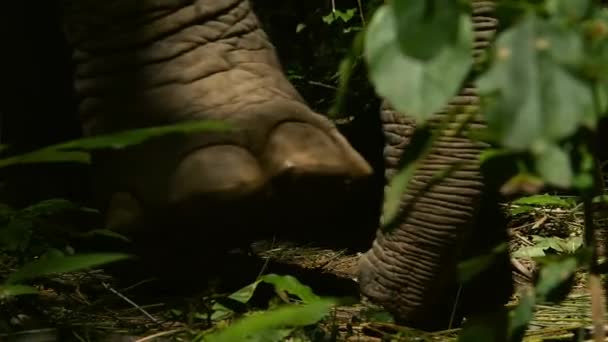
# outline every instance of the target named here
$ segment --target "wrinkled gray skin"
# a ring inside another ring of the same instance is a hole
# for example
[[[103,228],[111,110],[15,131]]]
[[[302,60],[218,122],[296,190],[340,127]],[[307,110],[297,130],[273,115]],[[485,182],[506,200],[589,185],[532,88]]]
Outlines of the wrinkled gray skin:
[[[85,135],[94,135],[132,128],[197,119],[223,119],[237,125],[237,133],[200,134],[188,137],[173,137],[120,152],[101,154],[96,157],[98,192],[111,228],[127,231],[172,210],[196,220],[199,211],[212,201],[237,200],[269,189],[276,179],[287,178],[296,180],[333,178],[343,181],[365,178],[371,174],[371,168],[324,117],[312,112],[284,75],[274,50],[246,0],[205,1],[169,0],[152,1],[118,0],[64,0],[65,26],[67,36],[74,48],[75,86],[80,99],[80,112]],[[482,146],[461,136],[451,136],[456,126],[454,122],[439,140],[412,183],[412,189],[421,189],[436,171],[458,161],[463,162],[463,167],[414,202],[412,211],[392,234],[379,232],[373,247],[361,260],[359,280],[364,294],[393,312],[401,322],[427,328],[437,327],[437,314],[452,302],[447,294],[454,284],[455,264],[465,240],[476,223],[483,184],[477,161]],[[406,146],[414,128],[411,121],[385,108],[382,112],[387,142],[385,151],[389,178],[394,171],[399,154]],[[466,88],[449,107],[458,110],[464,105],[478,105],[473,89]],[[486,46],[489,34],[483,24],[492,22],[480,6],[477,20],[480,31],[478,47]],[[330,190],[320,186],[315,194],[320,198],[330,194]],[[404,199],[404,204],[413,198],[410,192]],[[478,120],[473,126],[483,125]]]
[[[467,138],[468,129],[458,133],[459,125],[479,103],[474,86],[468,85],[441,111],[433,116],[431,123],[435,129],[448,111],[455,113],[455,119],[435,142],[432,152],[423,160],[410,185],[408,193],[402,198],[402,208],[409,208],[396,228],[389,232],[379,231],[371,249],[360,258],[359,279],[362,293],[376,303],[381,304],[396,316],[401,322],[428,329],[447,328],[453,310],[473,313],[496,309],[507,301],[512,290],[507,253],[499,254],[493,268],[479,276],[471,283],[460,289],[455,278],[457,262],[477,252],[488,252],[492,245],[505,241],[503,218],[497,206],[497,196],[487,190],[479,165],[480,152],[488,146]],[[386,141],[385,151],[386,178],[390,179],[397,170],[399,157],[407,146],[415,130],[414,121],[395,112],[386,103],[381,111]],[[492,1],[473,0],[475,38],[474,45],[474,58],[478,61],[495,32],[497,21],[491,16],[494,8]],[[422,190],[439,170],[444,170],[455,163],[461,163],[460,167],[449,176],[434,185],[426,192]],[[484,128],[484,123],[479,117],[471,121],[470,129]]]
[[[228,121],[236,129],[232,132],[168,138],[125,151],[98,155],[96,161],[100,200],[107,210],[108,224],[113,229],[132,229],[163,213],[179,212],[181,217],[188,216],[211,201],[240,199],[266,192],[277,179],[336,179],[347,181],[368,177],[373,170],[325,117],[311,111],[283,73],[274,49],[247,1],[237,0],[215,1],[67,1],[63,2],[66,35],[74,50],[75,87],[80,100],[80,115],[85,135],[96,135],[120,130],[192,120],[213,119]]]

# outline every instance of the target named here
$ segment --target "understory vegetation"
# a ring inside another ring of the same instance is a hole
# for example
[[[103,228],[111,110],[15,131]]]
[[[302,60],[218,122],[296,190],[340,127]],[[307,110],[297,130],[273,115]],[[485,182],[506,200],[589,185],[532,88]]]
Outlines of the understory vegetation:
[[[359,300],[355,276],[357,255],[282,242],[262,242],[254,252],[263,263],[250,265],[256,273],[243,288],[226,292],[225,280],[202,284],[198,290],[185,296],[150,295],[139,292],[151,279],[123,286],[104,270],[133,256],[117,253],[82,253],[79,247],[97,241],[129,241],[126,237],[104,228],[98,210],[65,198],[50,198],[21,207],[0,204],[0,340],[18,337],[67,341],[99,341],[122,335],[133,336],[133,341],[397,341],[576,341],[605,339],[605,285],[608,208],[600,149],[596,144],[599,124],[608,106],[608,12],[598,0],[499,0],[496,14],[501,24],[495,43],[478,62],[471,57],[473,34],[469,1],[437,0],[394,0],[390,2],[347,0],[341,1],[257,1],[258,13],[277,49],[289,78],[316,111],[327,113],[347,135],[360,137],[352,145],[368,156],[382,148],[379,132],[366,132],[377,116],[380,103],[375,94],[389,100],[396,109],[415,116],[421,130],[430,130],[425,124],[430,115],[443,107],[465,82],[476,82],[482,99],[481,112],[489,126],[478,135],[493,146],[482,156],[482,163],[510,166],[493,169],[501,192],[511,200],[503,204],[509,220],[509,242],[494,249],[509,249],[518,290],[504,314],[468,319],[462,328],[428,333],[397,326],[387,312]],[[18,155],[0,155],[0,168],[63,162],[89,164],[91,151],[122,148],[164,135],[201,131],[216,132],[230,128],[223,123],[207,121],[139,130],[60,143]],[[412,141],[412,153],[385,193],[382,225],[389,226],[398,215],[398,203],[420,159],[424,157],[436,135],[430,132]],[[462,262],[460,269],[463,280],[483,270],[495,254],[487,254]],[[242,273],[243,264],[226,265],[236,273]]]

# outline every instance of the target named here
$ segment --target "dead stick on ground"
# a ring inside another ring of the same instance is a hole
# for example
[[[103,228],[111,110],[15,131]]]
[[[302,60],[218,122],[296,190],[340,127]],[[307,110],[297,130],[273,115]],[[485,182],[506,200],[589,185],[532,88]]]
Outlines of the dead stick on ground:
[[[179,328],[181,329],[177,329],[166,331],[160,332],[144,337],[133,342],[144,342],[151,341],[159,337],[161,337],[171,335],[182,332],[188,330],[184,328]]]
[[[144,309],[128,298],[114,289],[108,284],[104,282],[102,282],[102,286],[122,299],[131,305],[155,323],[160,323],[158,322],[160,321],[150,314]]]

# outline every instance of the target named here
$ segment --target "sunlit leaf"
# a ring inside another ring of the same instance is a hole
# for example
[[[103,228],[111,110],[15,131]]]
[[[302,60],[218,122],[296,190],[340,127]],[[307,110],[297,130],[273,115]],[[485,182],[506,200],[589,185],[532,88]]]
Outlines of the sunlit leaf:
[[[453,44],[448,44],[434,57],[426,61],[422,61],[403,54],[399,45],[396,29],[396,18],[400,15],[394,12],[394,7],[390,5],[384,5],[377,10],[368,26],[365,41],[364,53],[368,66],[369,76],[378,94],[388,100],[395,109],[419,120],[424,120],[447,104],[448,100],[456,95],[472,65],[472,27],[469,15],[461,13],[458,18],[458,25],[457,38]]]
[[[259,279],[254,282],[236,291],[227,297],[230,299],[242,303],[247,303],[253,296],[258,286],[263,280]],[[213,313],[210,318],[215,321],[225,319],[232,315],[235,312],[220,303],[216,302],[212,307]]]
[[[303,303],[309,303],[317,301],[321,298],[313,293],[312,289],[298,281],[298,279],[290,275],[282,276],[274,274],[269,274],[261,277],[260,280],[273,285],[277,291],[284,291],[297,296],[301,299]]]
[[[572,73],[570,69],[583,63],[582,45],[578,36],[529,13],[520,22],[501,33],[497,40],[495,60],[491,68],[478,79],[479,92],[484,96],[483,104],[490,131],[503,146],[517,150],[527,150],[540,142],[549,145],[572,134],[582,124],[593,124],[594,109],[591,87]]]
[[[97,254],[85,254],[36,260],[25,265],[20,269],[10,275],[4,284],[13,284],[21,282],[25,280],[51,274],[69,272],[84,269],[109,263],[129,258],[130,256],[124,254],[112,253],[101,253]]]
[[[540,206],[555,206],[565,208],[571,208],[577,204],[557,196],[545,194],[538,194],[540,195],[535,195],[523,197],[517,199],[511,202],[511,204],[519,205]]]
[[[545,256],[545,250],[549,247],[534,245],[536,246],[525,246],[520,248],[513,253],[512,256],[516,258],[520,258],[531,259],[533,258]]]
[[[276,337],[283,335],[272,333],[278,330],[291,327],[297,327],[315,324],[326,316],[330,310],[337,302],[331,299],[323,299],[306,304],[298,305],[285,305],[275,309],[262,312],[256,312],[241,319],[228,327],[205,336],[205,341],[217,342],[228,341],[226,342],[239,341],[276,341],[271,339],[265,339],[270,332]]]

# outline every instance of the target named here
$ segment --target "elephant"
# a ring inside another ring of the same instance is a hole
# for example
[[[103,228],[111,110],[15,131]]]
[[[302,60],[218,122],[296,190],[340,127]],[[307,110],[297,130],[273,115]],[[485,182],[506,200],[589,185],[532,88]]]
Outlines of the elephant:
[[[401,200],[401,207],[408,211],[391,232],[379,229],[372,248],[360,258],[358,277],[362,294],[392,312],[402,323],[430,330],[448,327],[450,320],[454,320],[455,307],[469,314],[474,314],[497,310],[508,301],[513,291],[508,252],[499,253],[490,267],[461,288],[456,279],[458,262],[481,252],[490,253],[491,248],[507,241],[505,218],[498,206],[497,184],[491,184],[480,167],[480,153],[489,145],[472,139],[467,135],[471,130],[485,127],[483,117],[478,115],[464,131],[459,125],[467,115],[467,107],[479,108],[479,98],[473,84],[467,84],[449,104],[430,119],[430,127],[437,128],[444,117],[451,111],[455,118],[434,142],[431,152],[422,160]],[[400,157],[408,145],[416,127],[414,119],[397,112],[385,101],[381,113],[386,143],[384,151],[387,181],[391,179],[398,169]],[[494,15],[495,6],[492,1],[473,1],[473,6],[474,43],[474,61],[480,61],[497,29],[498,22]],[[425,190],[437,172],[448,168],[456,163],[461,163],[457,170]]]
[[[325,230],[343,216],[332,217],[332,204],[352,197],[358,183],[370,177],[374,170],[325,116],[312,111],[285,75],[274,48],[247,0],[172,0],[146,1],[124,0],[64,0],[51,6],[64,28],[76,101],[82,134],[92,136],[131,129],[201,119],[221,120],[233,125],[234,130],[185,135],[172,135],[121,150],[97,151],[92,158],[96,204],[105,214],[107,227],[132,236],[143,245],[157,243],[152,250],[159,260],[170,253],[192,255],[200,252],[199,242],[205,240],[215,247],[235,245],[235,239],[246,241],[292,221],[301,221],[295,230]],[[505,240],[504,223],[498,207],[497,195],[486,185],[478,160],[484,145],[455,132],[456,121],[436,140],[433,152],[422,162],[402,203],[411,209],[393,232],[378,230],[372,248],[361,257],[358,279],[363,295],[388,309],[400,322],[424,329],[447,327],[455,297],[460,297],[462,314],[493,310],[506,302],[512,290],[507,254],[503,253],[492,266],[460,290],[456,276],[456,262]],[[391,178],[415,128],[414,120],[393,111],[387,102],[380,111],[385,137],[386,177]],[[488,44],[497,25],[491,14],[493,2],[473,0],[476,37],[474,53],[477,57]],[[479,105],[474,87],[466,87],[447,105],[450,110]],[[460,169],[419,195],[434,173],[454,162],[464,162]],[[431,121],[434,128],[445,113],[438,113]],[[483,120],[478,118],[472,126],[483,127]],[[167,246],[180,246],[165,252]],[[190,243],[194,249],[181,248]]]

